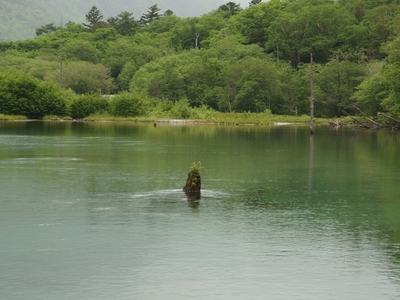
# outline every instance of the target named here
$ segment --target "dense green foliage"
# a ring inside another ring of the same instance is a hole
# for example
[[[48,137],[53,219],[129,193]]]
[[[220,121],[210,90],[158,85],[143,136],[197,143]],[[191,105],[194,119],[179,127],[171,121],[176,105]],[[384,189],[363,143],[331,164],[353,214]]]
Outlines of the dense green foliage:
[[[75,96],[65,104],[72,117],[79,118],[94,114],[135,117],[149,114],[177,118],[195,118],[194,108],[225,112],[270,112],[274,114],[305,115],[309,113],[310,77],[310,53],[314,58],[315,113],[317,117],[339,117],[345,113],[356,114],[361,111],[375,118],[381,112],[400,119],[400,5],[395,1],[345,0],[341,1],[321,0],[272,0],[268,2],[252,1],[246,10],[233,2],[229,2],[200,17],[181,18],[170,12],[163,14],[156,5],[150,6],[140,20],[133,17],[132,13],[125,11],[104,21],[101,11],[94,6],[88,10],[84,24],[69,22],[62,28],[49,24],[43,26],[38,37],[24,41],[0,43],[0,68],[10,74],[21,71],[36,78],[42,85],[61,82],[64,89],[69,89],[82,96]],[[42,112],[33,113],[1,104],[0,113],[42,116]],[[112,100],[99,94],[118,94]],[[23,98],[36,100],[30,93]]]
[[[147,103],[145,99],[139,95],[127,93],[128,92],[123,92],[113,99],[113,112],[115,116],[129,117],[133,117],[143,115],[145,115],[148,110],[147,107]]]
[[[53,23],[60,25],[61,18],[68,21],[79,22],[85,22],[85,14],[94,4],[99,9],[106,19],[115,16],[123,10],[131,11],[134,18],[138,21],[142,14],[146,12],[147,8],[156,2],[161,10],[161,14],[171,11],[181,17],[196,16],[206,13],[224,3],[223,0],[193,0],[189,2],[186,0],[160,0],[156,1],[146,0],[117,0],[113,1],[107,0],[97,0],[93,2],[80,0],[0,0],[0,41],[11,41],[27,39],[35,37],[35,28]]]
[[[29,118],[40,119],[46,115],[55,115],[62,116],[67,114],[67,109],[65,96],[63,91],[55,84],[51,82],[47,82],[36,79],[31,76],[20,73],[12,73],[10,74],[0,73],[0,111],[2,114],[13,115],[23,115]]]
[[[99,94],[91,94],[86,96],[80,96],[75,98],[70,107],[70,113],[72,118],[78,118],[78,119],[87,117],[92,114],[99,113],[106,113],[110,111],[110,102]]]

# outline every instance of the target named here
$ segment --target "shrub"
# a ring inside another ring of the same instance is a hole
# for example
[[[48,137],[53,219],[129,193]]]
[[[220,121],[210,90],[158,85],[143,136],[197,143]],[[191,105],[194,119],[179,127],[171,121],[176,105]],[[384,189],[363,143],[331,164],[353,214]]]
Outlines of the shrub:
[[[11,115],[22,115],[31,118],[36,118],[40,119],[47,115],[65,115],[67,112],[67,105],[61,89],[55,83],[49,82],[43,82],[29,75],[21,73],[11,73],[7,74],[0,74],[0,113]]]
[[[174,105],[173,101],[167,99],[163,99],[165,100],[161,100],[158,104],[157,107],[160,111],[165,112],[169,112],[173,109]]]
[[[76,98],[73,102],[70,107],[70,111],[71,117],[75,119],[78,118],[84,118],[92,114],[99,113],[110,112],[110,101],[99,94],[91,94],[89,95],[81,96]]]
[[[113,99],[113,111],[115,116],[129,117],[133,117],[137,116],[144,115],[146,111],[147,103],[146,99],[137,94],[131,94],[127,92],[123,92],[117,96]]]
[[[175,104],[171,111],[173,117],[179,119],[186,119],[190,117],[191,115],[192,109],[189,105],[189,101],[186,99],[182,99],[175,103]]]
[[[55,83],[51,82],[40,82],[37,88],[37,93],[38,103],[41,109],[38,113],[38,117],[42,118],[46,115],[66,116],[67,112],[67,107],[65,99],[64,99],[62,90]]]

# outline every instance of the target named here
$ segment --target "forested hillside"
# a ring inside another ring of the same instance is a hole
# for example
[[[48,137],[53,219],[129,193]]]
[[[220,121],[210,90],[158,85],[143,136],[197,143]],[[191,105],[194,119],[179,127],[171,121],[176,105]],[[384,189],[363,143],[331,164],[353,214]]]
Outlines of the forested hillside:
[[[80,0],[12,0],[0,0],[0,41],[11,41],[32,38],[35,36],[35,29],[44,24],[53,23],[59,25],[62,17],[63,21],[83,22],[85,19],[85,13],[94,5],[101,10],[106,18],[116,15],[123,11],[133,12],[133,17],[138,18],[152,5],[157,4],[162,11],[171,10],[180,17],[197,16],[207,13],[224,3],[224,0],[160,0],[156,1],[152,0],[92,0],[88,1]]]
[[[7,110],[19,97],[10,98],[14,85],[8,89],[4,83],[19,82],[23,86],[31,80],[23,76],[30,76],[38,81],[31,86],[53,84],[43,89],[56,92],[55,84],[62,86],[56,97],[65,99],[65,113],[81,117],[94,113],[101,114],[131,115],[144,114],[154,109],[166,113],[174,109],[181,112],[178,117],[190,117],[189,109],[195,107],[224,112],[270,112],[274,114],[305,115],[309,113],[310,86],[310,57],[313,56],[315,108],[316,117],[337,117],[347,114],[364,114],[375,120],[382,118],[389,120],[400,118],[400,6],[396,1],[368,0],[299,0],[295,1],[275,0],[264,2],[252,0],[249,7],[244,9],[234,2],[228,2],[201,16],[184,18],[168,13],[156,5],[150,7],[137,19],[132,12],[125,11],[106,19],[101,10],[94,6],[84,13],[84,24],[69,22],[62,28],[49,24],[37,28],[38,37],[22,41],[0,43],[0,69],[5,72],[1,78],[0,98],[12,100],[0,102],[0,113],[16,114],[17,110]],[[116,101],[96,103],[99,94],[117,94]],[[84,113],[77,113],[90,106]],[[77,95],[92,95],[85,98]]]

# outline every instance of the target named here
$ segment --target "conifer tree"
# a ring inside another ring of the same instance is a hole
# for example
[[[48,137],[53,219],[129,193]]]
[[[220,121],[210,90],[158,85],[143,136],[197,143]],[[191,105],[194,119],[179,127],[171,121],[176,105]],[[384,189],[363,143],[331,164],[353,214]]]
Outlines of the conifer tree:
[[[88,24],[83,23],[87,30],[92,32],[96,29],[100,27],[106,27],[104,26],[105,22],[103,20],[103,16],[99,10],[96,6],[92,6],[92,7],[89,11],[85,16],[88,23]]]
[[[161,9],[160,10],[157,6],[157,4],[155,4],[148,8],[148,9],[147,13],[144,13],[141,18],[140,21],[142,25],[147,25],[153,21],[160,18],[160,14],[159,13]]]

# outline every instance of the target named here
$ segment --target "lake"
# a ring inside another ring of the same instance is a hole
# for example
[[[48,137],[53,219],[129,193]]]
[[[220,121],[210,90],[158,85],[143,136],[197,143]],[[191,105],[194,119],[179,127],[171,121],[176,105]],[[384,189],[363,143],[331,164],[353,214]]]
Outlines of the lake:
[[[0,299],[400,299],[400,133],[396,131],[317,127],[315,136],[310,138],[308,126],[234,126],[167,124],[106,123],[53,122],[0,122]],[[189,199],[182,191],[190,166],[195,161],[201,161],[202,191],[200,200]]]

